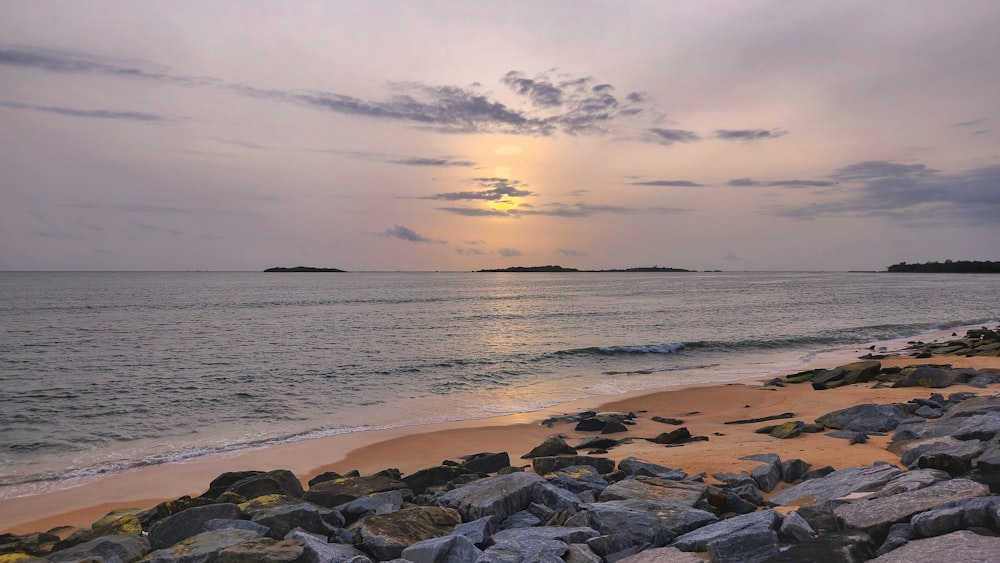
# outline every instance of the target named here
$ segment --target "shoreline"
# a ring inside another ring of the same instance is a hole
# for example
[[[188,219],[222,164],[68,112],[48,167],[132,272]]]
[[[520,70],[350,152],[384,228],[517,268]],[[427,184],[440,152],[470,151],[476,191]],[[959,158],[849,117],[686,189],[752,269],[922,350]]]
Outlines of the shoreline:
[[[574,432],[571,425],[557,424],[550,428],[539,423],[544,419],[591,409],[603,411],[643,411],[629,437],[650,437],[673,428],[650,420],[653,415],[684,417],[693,434],[710,436],[710,440],[672,449],[641,440],[616,448],[607,455],[616,459],[632,456],[694,474],[742,470],[738,457],[756,453],[777,452],[784,458],[801,458],[817,467],[829,465],[839,468],[882,461],[898,463],[896,456],[884,450],[889,437],[873,437],[868,444],[848,447],[847,442],[817,434],[786,441],[751,433],[760,425],[730,426],[726,421],[795,411],[796,418],[811,420],[824,413],[862,402],[895,402],[928,395],[935,390],[920,387],[872,389],[864,384],[817,392],[807,385],[791,385],[770,390],[755,381],[657,388],[581,399],[530,412],[481,419],[409,426],[336,435],[202,457],[83,478],[73,487],[38,494],[0,500],[0,532],[29,533],[66,525],[88,526],[114,508],[136,507],[147,508],[168,499],[204,493],[210,481],[225,471],[288,469],[303,482],[324,471],[344,472],[356,469],[367,475],[393,466],[405,474],[439,464],[443,460],[484,451],[507,451],[515,465],[530,465],[518,458],[550,435],[563,433],[573,440],[590,434]],[[1000,357],[933,357],[919,360],[906,355],[882,359],[883,366],[946,363],[957,367],[1000,368]],[[989,391],[957,385],[947,392],[971,391],[986,395]],[[825,367],[811,361],[810,367]],[[834,365],[826,357],[822,364]]]

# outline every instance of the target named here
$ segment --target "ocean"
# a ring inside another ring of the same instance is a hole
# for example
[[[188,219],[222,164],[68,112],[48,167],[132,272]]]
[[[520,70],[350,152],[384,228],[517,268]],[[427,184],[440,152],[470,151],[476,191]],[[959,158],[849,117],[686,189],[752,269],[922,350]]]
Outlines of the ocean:
[[[678,385],[753,380],[795,371],[823,354],[850,358],[872,346],[903,346],[908,339],[997,322],[1000,317],[1000,275],[856,273],[438,273],[0,272],[0,499],[29,494],[43,483],[244,448],[363,430],[527,412],[579,398]]]

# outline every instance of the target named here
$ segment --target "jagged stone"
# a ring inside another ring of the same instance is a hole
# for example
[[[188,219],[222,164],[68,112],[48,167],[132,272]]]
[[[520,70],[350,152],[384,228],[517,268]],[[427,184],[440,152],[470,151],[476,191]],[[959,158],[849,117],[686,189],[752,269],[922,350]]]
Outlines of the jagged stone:
[[[710,560],[714,563],[760,563],[779,553],[779,549],[777,533],[771,529],[753,529],[719,539],[706,545]]]
[[[815,532],[806,520],[795,511],[793,511],[785,515],[778,530],[779,537],[783,541],[791,543],[800,543],[809,540],[816,536]]]
[[[965,530],[931,538],[913,540],[898,548],[872,560],[878,563],[911,563],[915,561],[950,561],[966,563],[991,563],[997,561],[997,555],[1000,551],[1000,537],[992,536],[982,536]]]
[[[669,432],[664,432],[653,438],[649,439],[651,442],[663,445],[677,444],[686,442],[692,439],[692,436],[689,430],[685,427],[681,427]]]
[[[202,498],[215,499],[228,490],[232,485],[249,477],[262,475],[266,472],[260,471],[241,471],[237,472],[226,472],[221,474],[210,483],[208,491],[201,495]],[[185,506],[180,510],[171,510],[169,514],[165,514],[161,517],[165,517],[177,513],[184,509],[190,508],[193,506]],[[158,506],[163,506],[173,501],[169,501]]]
[[[798,480],[809,471],[812,465],[798,458],[782,461],[781,470],[782,480],[787,483],[793,483]]]
[[[979,483],[963,479],[954,479],[937,483],[921,489],[873,499],[863,499],[834,508],[835,515],[846,528],[862,530],[876,538],[883,538],[892,524],[905,521],[914,515],[934,508],[951,501],[989,495],[989,488]]]
[[[414,494],[421,494],[431,488],[440,488],[445,486],[450,482],[464,475],[467,475],[473,472],[461,466],[450,466],[443,465],[422,469],[404,477],[401,479]]]
[[[627,432],[628,428],[624,423],[614,420],[612,420],[607,422],[601,430],[601,434],[604,435],[616,433]]]
[[[664,502],[671,501],[693,507],[706,495],[707,485],[700,483],[667,480],[654,477],[639,476],[634,478],[622,480],[607,487],[597,498],[601,501],[636,499]]]
[[[151,549],[156,550],[162,549],[175,544],[187,538],[206,531],[204,526],[207,521],[215,519],[236,519],[239,513],[239,508],[233,504],[224,503],[204,506],[193,507],[161,520],[151,527],[148,536]]]
[[[905,544],[916,537],[912,527],[909,523],[898,523],[891,526],[885,540],[876,552],[875,557],[880,556],[890,552]]]
[[[372,476],[368,477],[344,477],[316,484],[302,495],[302,499],[317,505],[330,508],[350,502],[361,497],[380,492],[408,489],[406,483],[398,480],[383,476]]]
[[[481,479],[465,486],[442,494],[436,501],[440,506],[455,508],[461,513],[463,520],[469,521],[492,515],[504,520],[514,513],[524,509],[530,504],[533,491],[542,484],[549,485],[542,476],[529,473],[512,473],[512,474]]]
[[[268,536],[274,539],[281,539],[294,529],[299,528],[312,533],[328,535],[333,531],[333,527],[327,522],[319,508],[312,504],[303,502],[295,505],[287,505],[275,507],[258,513],[253,517],[252,521],[270,528]]]
[[[567,490],[574,493],[578,493],[588,490],[593,491],[598,494],[610,485],[598,472],[594,467],[585,465],[576,465],[567,467],[558,471],[552,476],[546,478],[549,482],[556,486]]]
[[[768,530],[773,530],[781,523],[781,516],[773,510],[765,510],[722,520],[699,528],[675,538],[669,545],[683,551],[706,551],[708,545],[727,537],[739,537],[744,534],[753,534],[759,531]]]
[[[142,536],[131,534],[121,534],[100,537],[74,546],[67,549],[51,553],[46,556],[46,560],[52,563],[65,563],[81,561],[90,558],[98,558],[102,561],[116,561],[124,563],[130,563],[137,561],[150,551],[150,542]],[[11,561],[22,561],[25,559],[11,559]],[[4,556],[0,554],[0,562]]]
[[[1000,506],[1000,497],[989,496],[949,502],[928,511],[917,514],[909,521],[916,536],[925,537],[938,536],[964,529],[994,527],[993,515]]]
[[[462,457],[462,467],[470,471],[478,473],[494,473],[506,467],[510,467],[510,458],[507,452],[492,453],[490,452],[483,452]]]
[[[620,441],[618,440],[601,436],[593,436],[581,439],[580,443],[576,447],[577,450],[609,449],[619,445]]]
[[[295,539],[280,540],[269,538],[258,538],[227,547],[219,551],[216,558],[217,563],[298,563],[303,557],[305,551],[303,543]]]
[[[532,467],[534,472],[540,475],[547,475],[572,466],[589,466],[594,467],[597,472],[601,474],[605,474],[614,471],[615,463],[613,459],[603,457],[572,455],[570,456],[549,456],[535,457],[532,461]]]
[[[565,563],[604,563],[603,558],[594,553],[587,544],[570,544],[564,557]]]
[[[538,526],[542,523],[542,519],[527,510],[522,510],[512,515],[504,520],[500,523],[500,529],[503,530]]]
[[[479,561],[485,554],[467,538],[461,535],[450,535],[417,542],[407,547],[402,552],[402,558],[413,563],[467,563]]]
[[[902,472],[900,468],[887,464],[876,464],[870,467],[862,466],[842,469],[831,473],[823,477],[808,480],[779,492],[770,498],[770,502],[779,505],[798,505],[821,504],[827,501],[839,498],[858,491],[877,489]]]
[[[753,469],[750,474],[759,489],[765,492],[771,492],[781,480],[781,461],[779,456],[775,454],[754,454],[756,455],[745,456],[739,459],[745,460],[762,462],[763,464]]]
[[[313,487],[315,485],[319,483],[336,479],[344,477],[341,474],[333,471],[328,471],[315,476],[310,479],[307,483],[309,487]]]
[[[946,472],[933,469],[918,469],[904,472],[891,479],[878,489],[870,498],[878,498],[921,489],[942,481],[950,479],[950,476]]]
[[[185,539],[173,545],[153,552],[143,559],[143,563],[197,563],[214,561],[217,553],[228,547],[261,537],[255,531],[241,529],[227,528],[227,529],[204,532]]]
[[[404,496],[400,490],[392,490],[388,491],[375,493],[358,498],[352,501],[336,507],[336,510],[340,512],[345,518],[345,523],[351,523],[365,516],[370,514],[391,512],[402,508],[404,501]]]
[[[452,533],[454,535],[462,535],[469,539],[472,543],[481,548],[486,547],[493,534],[499,530],[498,519],[494,516],[485,516],[476,520],[456,525]]]
[[[626,534],[633,545],[654,542],[657,538],[663,541],[717,521],[717,517],[711,513],[681,504],[630,499],[626,500],[602,502],[584,505],[585,511],[582,511],[590,526],[602,534],[610,535],[621,532]]]
[[[569,550],[566,543],[556,540],[534,539],[525,543],[510,543],[494,544],[485,551],[485,561],[491,563],[520,563],[524,562],[539,563],[566,563],[562,556]]]
[[[868,433],[877,432],[887,432],[895,429],[908,416],[898,405],[892,404],[887,405],[867,404],[863,404],[831,412],[817,418],[816,422],[830,428]]]
[[[634,476],[642,476],[657,477],[676,480],[681,480],[686,478],[686,474],[664,466],[640,460],[634,457],[628,457],[621,460],[618,465],[618,469]]]
[[[298,478],[288,470],[277,470],[264,473],[250,475],[231,484],[224,492],[237,494],[247,499],[251,499],[266,495],[278,494],[298,498],[302,497],[304,491]]]
[[[369,551],[381,560],[399,558],[404,548],[421,541],[451,534],[456,525],[462,521],[458,511],[450,508],[436,507],[414,507],[386,514],[369,516],[360,521],[357,528],[357,534],[360,541]]]
[[[326,538],[320,535],[310,533],[303,530],[293,530],[286,535],[284,539],[297,540],[303,544],[303,563],[372,563],[371,559],[363,552],[351,545],[338,543],[328,543]]]
[[[862,532],[852,531],[851,532],[837,533],[821,536],[808,541],[793,545],[787,550],[767,559],[767,563],[793,563],[816,562],[861,563],[870,559],[874,550],[874,543],[870,536]]]
[[[549,456],[557,456],[563,454],[573,455],[576,454],[576,449],[568,444],[564,438],[557,436],[547,438],[540,444],[527,453],[521,456],[521,459],[525,459]]]

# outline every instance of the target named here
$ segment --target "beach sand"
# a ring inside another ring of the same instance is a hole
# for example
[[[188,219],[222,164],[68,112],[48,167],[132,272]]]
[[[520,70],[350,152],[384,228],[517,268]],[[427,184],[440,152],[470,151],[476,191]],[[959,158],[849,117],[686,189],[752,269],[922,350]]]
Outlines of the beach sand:
[[[549,436],[562,433],[573,444],[594,433],[574,432],[573,424],[557,422],[550,428],[539,423],[544,419],[589,410],[638,413],[635,427],[610,437],[650,438],[678,427],[651,421],[652,416],[681,418],[692,435],[710,438],[670,448],[640,439],[613,449],[605,456],[618,460],[631,456],[693,474],[750,470],[759,463],[738,461],[739,456],[775,452],[783,459],[800,458],[816,468],[829,465],[837,469],[883,461],[898,463],[898,458],[884,449],[890,437],[872,436],[867,444],[849,445],[847,441],[819,434],[804,434],[796,439],[780,440],[752,431],[784,420],[732,426],[724,422],[793,412],[795,420],[809,422],[830,411],[862,403],[905,402],[914,397],[926,397],[937,390],[923,388],[873,389],[871,382],[816,392],[808,383],[768,389],[757,382],[685,388],[670,388],[575,401],[540,411],[479,420],[352,433],[141,468],[61,484],[62,488],[29,496],[0,500],[0,532],[25,533],[48,530],[59,525],[87,526],[114,508],[151,507],[163,500],[204,493],[212,479],[225,471],[289,469],[304,482],[323,471],[345,472],[355,469],[367,475],[392,466],[406,474],[475,452],[509,452],[512,465],[530,465],[530,460],[518,459]],[[978,368],[1000,368],[1000,357],[942,357],[919,360],[903,356],[882,360],[883,367],[927,363]],[[979,389],[957,385],[940,392],[969,391],[980,394],[996,394],[996,389]]]

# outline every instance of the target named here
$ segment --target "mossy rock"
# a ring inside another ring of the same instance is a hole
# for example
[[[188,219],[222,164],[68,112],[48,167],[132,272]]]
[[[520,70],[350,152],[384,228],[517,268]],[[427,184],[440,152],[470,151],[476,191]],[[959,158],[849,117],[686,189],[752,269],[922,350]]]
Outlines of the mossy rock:
[[[84,543],[103,536],[107,536],[129,534],[141,535],[143,530],[142,525],[138,517],[133,514],[128,514],[101,526],[89,529],[79,529],[67,538],[59,542],[54,546],[53,551],[58,551],[72,547],[79,544]]]
[[[20,552],[14,553],[0,554],[0,563],[44,563],[48,560],[25,553]]]
[[[238,504],[240,513],[251,518],[257,513],[280,506],[299,504],[303,501],[299,499],[279,494],[272,494],[258,497],[242,503]]]
[[[803,421],[791,421],[775,426],[768,434],[772,437],[782,439],[788,439],[797,437],[801,434],[803,426],[805,425]]]
[[[137,516],[144,511],[144,509],[138,508],[122,508],[110,512],[97,521],[92,524],[92,528],[99,528],[113,523],[126,516],[131,515]]]

